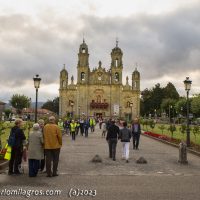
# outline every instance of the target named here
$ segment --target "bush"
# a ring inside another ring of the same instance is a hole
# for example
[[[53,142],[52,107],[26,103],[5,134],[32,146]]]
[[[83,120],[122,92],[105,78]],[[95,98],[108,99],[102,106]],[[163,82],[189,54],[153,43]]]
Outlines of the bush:
[[[176,130],[176,126],[174,124],[170,124],[170,125],[168,129],[171,133],[171,138],[173,138],[173,134]]]

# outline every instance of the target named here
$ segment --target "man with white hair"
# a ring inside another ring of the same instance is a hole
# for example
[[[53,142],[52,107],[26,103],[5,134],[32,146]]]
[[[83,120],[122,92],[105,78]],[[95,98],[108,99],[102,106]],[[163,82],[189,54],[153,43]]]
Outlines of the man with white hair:
[[[62,145],[62,135],[60,129],[56,123],[55,122],[55,118],[56,117],[53,116],[49,117],[49,123],[44,126],[44,144],[46,159],[46,165],[47,177],[58,176],[57,171],[58,164],[59,160],[60,149]],[[51,170],[51,163],[53,160],[53,173]]]
[[[33,126],[33,130],[30,132],[28,145],[28,149],[29,167],[29,176],[32,177],[36,177],[38,173],[38,171],[40,167],[40,162],[43,158],[44,159],[43,139],[43,136],[41,131],[40,130],[40,125],[37,123],[36,122]]]

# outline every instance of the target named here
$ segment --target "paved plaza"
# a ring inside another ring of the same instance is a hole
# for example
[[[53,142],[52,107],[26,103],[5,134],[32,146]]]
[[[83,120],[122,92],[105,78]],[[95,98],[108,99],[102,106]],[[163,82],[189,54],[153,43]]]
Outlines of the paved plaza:
[[[130,148],[130,162],[128,163],[121,159],[121,141],[117,145],[117,156],[115,162],[108,158],[108,146],[105,138],[101,138],[101,131],[96,127],[95,133],[90,133],[88,138],[78,136],[75,142],[72,142],[70,136],[63,135],[63,145],[60,156],[58,177],[47,178],[45,174],[40,174],[35,178],[28,178],[27,164],[25,162],[25,174],[20,176],[8,176],[4,170],[0,176],[0,190],[20,189],[28,191],[28,189],[45,191],[50,190],[61,190],[60,196],[37,196],[31,195],[28,199],[85,199],[108,200],[135,200],[153,200],[157,199],[162,200],[176,200],[180,199],[189,200],[198,200],[200,195],[200,157],[188,153],[189,165],[181,165],[177,162],[178,158],[178,149],[174,147],[164,144],[141,135],[141,145],[138,151],[132,149],[132,142]],[[89,196],[69,197],[69,194],[73,195],[73,189],[85,190],[86,195],[88,189],[93,196],[96,189],[96,197]],[[103,159],[103,163],[92,163],[91,160],[97,153]],[[0,196],[0,199],[26,199],[22,195],[20,196]],[[137,164],[136,161],[141,155],[148,160],[148,164]]]

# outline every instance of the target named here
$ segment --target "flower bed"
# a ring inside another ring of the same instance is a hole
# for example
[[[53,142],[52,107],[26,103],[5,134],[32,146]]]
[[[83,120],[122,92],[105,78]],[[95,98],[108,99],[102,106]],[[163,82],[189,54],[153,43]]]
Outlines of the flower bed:
[[[168,136],[155,133],[151,132],[143,132],[143,134],[151,136],[151,137],[161,139],[161,140],[169,142],[175,144],[179,144],[181,141],[181,139],[172,138]],[[191,145],[190,149],[192,149],[196,151],[199,151],[200,153],[200,145],[195,144],[195,143],[192,142],[190,143]]]
[[[144,132],[145,135],[149,135],[149,136],[157,138],[163,140],[176,144],[178,144],[182,141],[179,139],[172,138],[168,136],[155,133],[151,132]]]

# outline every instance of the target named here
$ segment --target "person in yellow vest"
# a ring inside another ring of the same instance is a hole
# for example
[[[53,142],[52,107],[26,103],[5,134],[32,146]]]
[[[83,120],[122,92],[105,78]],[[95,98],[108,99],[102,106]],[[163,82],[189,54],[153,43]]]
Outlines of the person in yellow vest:
[[[76,137],[76,132],[75,134],[76,130],[76,127],[77,125],[74,121],[73,119],[70,124],[70,131],[72,138],[73,141],[75,141]]]
[[[62,120],[60,118],[58,122],[58,126],[60,129],[63,136],[64,133],[64,124]]]
[[[92,132],[96,131],[95,130],[95,127],[96,123],[94,118],[90,118],[89,122],[90,122],[91,133]]]

